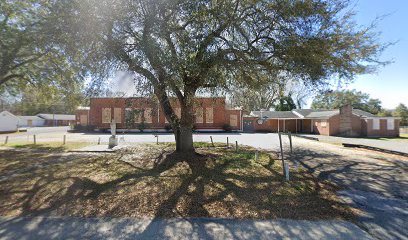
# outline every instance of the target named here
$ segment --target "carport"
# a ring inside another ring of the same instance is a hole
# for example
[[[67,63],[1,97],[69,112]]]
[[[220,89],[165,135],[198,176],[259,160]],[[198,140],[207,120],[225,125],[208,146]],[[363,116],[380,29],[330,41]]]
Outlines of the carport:
[[[244,127],[243,128],[244,132],[255,132],[259,131],[272,132],[292,132],[297,133],[300,128],[301,130],[301,125],[302,121],[294,114],[290,111],[273,112],[271,111],[254,111],[249,115],[245,115],[243,118]]]

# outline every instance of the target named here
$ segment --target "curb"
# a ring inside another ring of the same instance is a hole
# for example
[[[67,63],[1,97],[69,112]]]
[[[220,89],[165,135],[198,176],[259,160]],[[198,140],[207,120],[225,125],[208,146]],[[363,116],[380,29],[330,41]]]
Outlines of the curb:
[[[361,148],[375,151],[392,154],[408,157],[408,153],[401,152],[397,151],[391,150],[375,147],[359,144],[342,143],[343,147],[356,148]]]

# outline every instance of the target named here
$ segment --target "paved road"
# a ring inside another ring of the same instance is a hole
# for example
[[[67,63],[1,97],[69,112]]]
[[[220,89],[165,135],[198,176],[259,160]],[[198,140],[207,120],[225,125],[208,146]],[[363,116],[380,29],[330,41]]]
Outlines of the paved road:
[[[402,152],[408,154],[408,141],[403,140],[397,141],[399,140],[383,140],[377,139],[355,138],[347,138],[331,136],[316,135],[306,134],[300,134],[303,136],[318,138],[321,141],[335,143],[340,143],[359,144],[377,148],[380,148],[393,151]]]
[[[89,134],[81,133],[66,133],[67,128],[32,128],[26,133],[9,135],[8,143],[14,143],[33,142],[32,134],[36,134],[36,139],[38,143],[45,142],[54,142],[58,141],[62,142],[63,136],[66,135],[67,142],[84,142],[97,143],[100,137],[102,143],[108,143],[109,141],[110,134],[105,133],[93,133]],[[235,144],[235,140],[240,144],[248,145],[250,146],[278,151],[279,149],[279,139],[277,134],[271,133],[266,134],[236,133],[195,133],[193,137],[195,142],[210,142],[210,136],[212,136],[214,142],[221,142],[226,143],[228,136],[230,144]],[[153,133],[138,133],[136,134],[118,134],[119,144],[134,143],[157,142]],[[158,136],[160,142],[175,142],[174,135],[170,133],[159,133]],[[288,145],[288,136],[283,136],[282,140],[287,147]],[[0,143],[4,142],[6,135],[0,135]]]
[[[368,234],[360,229],[352,223],[341,221],[317,221],[273,220],[268,221],[254,220],[208,219],[201,218],[197,219],[158,219],[160,220],[120,218],[122,219],[92,218],[54,217],[50,218],[42,217],[34,218],[0,218],[0,239],[5,240],[24,239],[28,240],[49,239],[162,239],[354,239],[359,240],[372,239]]]
[[[33,141],[33,135],[36,135],[37,139],[37,140],[42,141],[53,141],[61,139],[64,134],[67,134],[67,129],[68,131],[69,127],[65,126],[61,127],[39,127],[27,128],[27,132],[8,133],[0,134],[0,144],[4,143],[5,140],[8,135],[8,142],[11,143],[28,143],[26,142],[32,143]]]
[[[294,158],[301,161],[302,166],[312,172],[322,180],[329,180],[345,188],[337,194],[347,203],[362,210],[364,214],[358,219],[358,225],[378,239],[408,239],[408,230],[407,226],[408,218],[408,158],[369,151],[350,149],[341,147],[326,143],[298,139],[295,143],[296,146]]]

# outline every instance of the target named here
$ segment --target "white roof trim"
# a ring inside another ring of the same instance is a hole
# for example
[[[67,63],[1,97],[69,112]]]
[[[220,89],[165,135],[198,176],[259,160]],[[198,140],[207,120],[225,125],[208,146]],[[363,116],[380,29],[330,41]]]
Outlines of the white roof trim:
[[[385,119],[383,120],[389,119],[393,119],[398,120],[396,119],[400,120],[402,118],[398,117],[382,117],[379,116],[375,117],[363,117],[361,118],[368,119]]]
[[[293,113],[299,117],[302,118],[306,117],[304,116],[296,111],[297,110],[292,110],[292,114]]]

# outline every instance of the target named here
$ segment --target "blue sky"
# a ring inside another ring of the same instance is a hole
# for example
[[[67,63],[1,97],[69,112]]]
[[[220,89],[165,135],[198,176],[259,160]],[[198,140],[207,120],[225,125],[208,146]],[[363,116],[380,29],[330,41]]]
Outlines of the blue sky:
[[[382,55],[382,60],[393,60],[393,63],[384,67],[380,68],[376,74],[364,75],[358,76],[354,83],[350,84],[347,88],[352,89],[356,89],[370,94],[372,98],[377,98],[381,100],[383,107],[391,109],[396,107],[400,103],[405,103],[408,107],[408,0],[361,0],[355,2],[357,11],[356,20],[358,24],[367,25],[378,16],[386,14],[391,14],[381,21],[378,26],[378,30],[382,33],[380,39],[384,42],[390,42],[399,41],[394,45],[389,47]]]
[[[352,0],[352,5],[355,5],[355,10],[357,14],[355,17],[357,24],[367,26],[379,16],[389,15],[379,23],[377,30],[381,32],[380,41],[385,43],[398,41],[395,45],[391,46],[381,55],[381,61],[393,60],[393,63],[379,69],[376,74],[369,74],[357,76],[354,82],[345,88],[354,89],[370,94],[371,97],[381,99],[383,108],[390,109],[395,108],[399,103],[403,103],[408,106],[408,0]],[[309,107],[313,98],[309,98],[305,107]],[[131,89],[125,84],[127,90]]]

